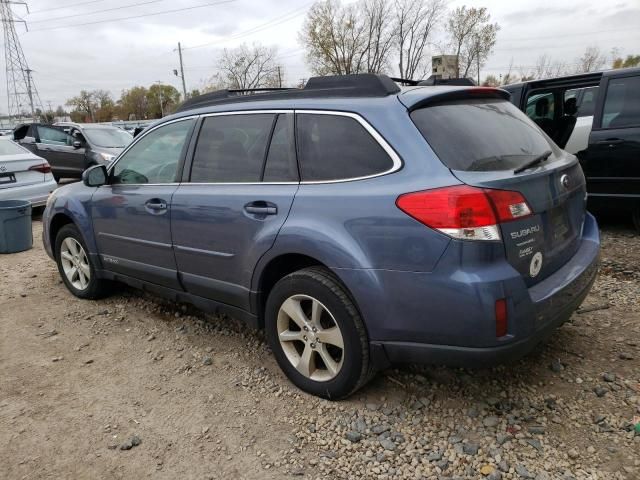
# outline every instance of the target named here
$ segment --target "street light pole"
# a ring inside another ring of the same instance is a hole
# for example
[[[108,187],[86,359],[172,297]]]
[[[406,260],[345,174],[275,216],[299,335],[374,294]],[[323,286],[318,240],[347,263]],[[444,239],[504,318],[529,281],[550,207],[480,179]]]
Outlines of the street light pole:
[[[187,98],[187,93],[185,80],[183,64],[183,60],[182,53],[181,44],[182,43],[178,42],[179,64],[180,62],[180,77],[182,81],[183,92],[184,96],[184,100],[188,99]]]
[[[162,84],[161,81],[156,81],[156,83],[158,86],[158,93],[160,106],[161,112],[161,118],[164,117],[163,102],[162,88]]]

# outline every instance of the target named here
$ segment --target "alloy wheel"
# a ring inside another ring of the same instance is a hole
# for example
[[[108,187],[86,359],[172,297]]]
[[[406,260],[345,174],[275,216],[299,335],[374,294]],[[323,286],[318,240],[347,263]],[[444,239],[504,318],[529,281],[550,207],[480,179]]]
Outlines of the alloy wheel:
[[[73,287],[79,290],[85,290],[89,284],[91,276],[89,261],[85,251],[79,242],[71,237],[66,237],[62,243],[60,249],[60,259],[64,273],[67,279]]]

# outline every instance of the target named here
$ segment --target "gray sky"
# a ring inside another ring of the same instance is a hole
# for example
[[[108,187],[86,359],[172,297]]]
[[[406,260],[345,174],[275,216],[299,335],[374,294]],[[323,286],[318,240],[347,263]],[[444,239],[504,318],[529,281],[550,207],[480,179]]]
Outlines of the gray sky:
[[[117,99],[122,89],[138,85],[148,86],[158,80],[180,88],[180,81],[171,71],[178,67],[177,42],[181,41],[184,48],[185,75],[188,89],[201,87],[214,72],[214,66],[222,49],[255,42],[277,47],[287,83],[292,84],[309,75],[297,36],[311,2],[306,0],[226,0],[163,0],[28,0],[31,12],[28,16],[24,8],[15,4],[14,12],[29,22],[28,33],[21,24],[15,25],[45,109],[49,100],[54,109],[82,89],[108,89]],[[533,66],[540,55],[547,54],[555,60],[573,64],[587,46],[597,46],[608,55],[613,47],[618,48],[621,55],[640,53],[640,0],[625,0],[606,2],[599,0],[554,1],[544,0],[449,1],[450,8],[460,5],[486,6],[501,28],[494,52],[481,75],[505,73],[512,59],[516,68]],[[3,67],[0,71],[0,111],[6,111],[6,94]],[[147,14],[179,9],[184,10],[151,16]],[[146,16],[126,20],[105,21],[140,15]]]

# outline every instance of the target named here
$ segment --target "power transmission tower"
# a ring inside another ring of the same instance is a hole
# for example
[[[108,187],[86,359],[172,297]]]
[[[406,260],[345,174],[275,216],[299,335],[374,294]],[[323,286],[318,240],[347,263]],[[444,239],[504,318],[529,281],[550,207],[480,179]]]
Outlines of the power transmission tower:
[[[9,120],[17,121],[28,112],[34,122],[36,119],[36,111],[43,112],[42,103],[32,77],[32,71],[27,64],[15,27],[15,22],[27,23],[21,19],[15,20],[11,4],[21,4],[28,8],[26,3],[21,1],[0,0],[0,12],[4,33],[7,91]]]

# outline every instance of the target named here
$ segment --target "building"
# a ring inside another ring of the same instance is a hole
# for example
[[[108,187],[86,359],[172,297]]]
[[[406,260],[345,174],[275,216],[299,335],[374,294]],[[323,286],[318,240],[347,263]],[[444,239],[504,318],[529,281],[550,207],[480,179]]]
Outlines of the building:
[[[458,57],[455,55],[438,55],[436,56],[432,56],[432,75],[434,75],[438,78],[446,79],[451,78],[456,78],[458,74]]]

